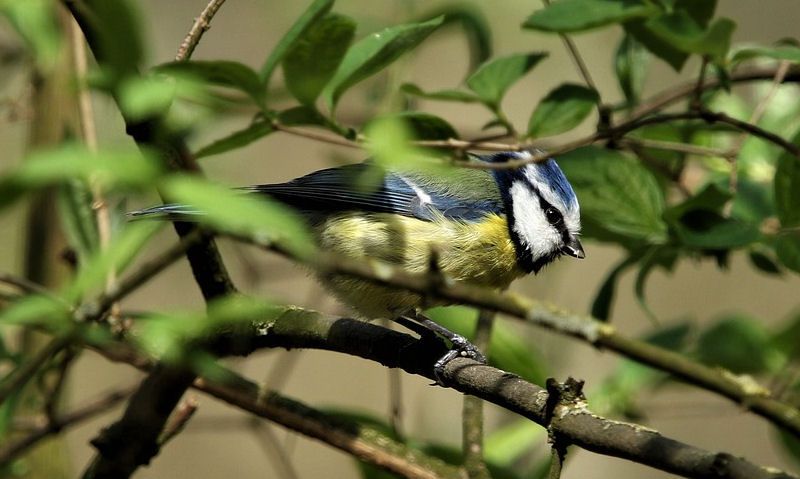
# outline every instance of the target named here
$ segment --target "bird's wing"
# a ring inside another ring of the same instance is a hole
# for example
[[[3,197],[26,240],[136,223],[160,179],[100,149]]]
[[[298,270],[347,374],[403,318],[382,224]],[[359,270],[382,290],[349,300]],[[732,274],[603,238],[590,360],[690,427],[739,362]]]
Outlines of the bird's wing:
[[[429,221],[438,216],[466,221],[476,221],[490,213],[503,213],[502,202],[497,198],[481,199],[461,197],[448,189],[434,187],[430,182],[423,183],[413,176],[396,173],[385,173],[369,162],[317,171],[282,184],[259,185],[243,188],[246,190],[266,194],[301,211],[318,214],[345,211],[363,211],[398,214]]]

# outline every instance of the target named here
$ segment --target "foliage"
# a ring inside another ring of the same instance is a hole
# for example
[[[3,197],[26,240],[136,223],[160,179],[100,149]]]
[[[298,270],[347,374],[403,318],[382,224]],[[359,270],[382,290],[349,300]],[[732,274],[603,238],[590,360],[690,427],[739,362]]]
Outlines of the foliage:
[[[502,108],[509,90],[525,76],[544,78],[551,52],[512,52],[491,56],[491,31],[479,12],[454,6],[423,18],[409,19],[366,33],[362,21],[336,12],[333,0],[314,0],[269,53],[260,69],[231,59],[178,61],[151,66],[145,64],[147,42],[133,1],[88,1],[96,13],[99,68],[87,80],[99,94],[115,98],[128,125],[156,119],[160,138],[183,138],[214,123],[215,114],[250,108],[244,126],[192,152],[197,159],[226,154],[284,130],[302,135],[302,126],[333,142],[361,143],[378,164],[442,174],[465,165],[453,142],[482,127],[495,133],[513,149],[552,135],[574,134],[580,125],[598,125],[593,137],[565,148],[549,142],[581,202],[585,241],[609,244],[624,254],[598,286],[590,314],[612,323],[619,279],[635,270],[634,294],[649,316],[659,316],[648,307],[644,291],[655,268],[672,271],[680,262],[712,260],[723,270],[733,255],[747,254],[755,271],[788,276],[800,273],[800,136],[796,129],[800,104],[795,95],[769,100],[797,87],[762,79],[768,88],[744,93],[729,89],[740,68],[762,62],[800,64],[800,49],[790,40],[771,45],[731,45],[735,21],[715,16],[717,0],[560,0],[532,12],[518,26],[521,36],[534,32],[574,36],[595,29],[616,29],[620,41],[607,55],[619,87],[619,96],[597,90],[592,82],[566,79],[529,107],[528,125],[514,125]],[[71,141],[47,151],[34,151],[0,176],[0,208],[8,208],[56,186],[62,227],[75,257],[74,274],[51,293],[16,292],[2,299],[0,314],[0,363],[14,370],[30,359],[6,338],[19,326],[75,336],[78,345],[106,337],[81,323],[87,319],[104,323],[107,311],[92,310],[111,276],[122,274],[146,252],[158,223],[128,222],[122,209],[111,208],[111,236],[102,240],[94,203],[99,191],[109,205],[158,191],[165,201],[194,205],[198,223],[219,233],[249,238],[296,258],[309,259],[314,253],[313,239],[297,216],[282,205],[246,197],[210,180],[174,172],[159,152],[121,151],[103,145],[96,152]],[[761,378],[783,375],[798,363],[798,319],[792,317],[773,331],[761,319],[721,309],[714,321],[689,321],[654,328],[643,340],[679,351],[705,364]],[[254,300],[228,298],[205,312],[154,312],[137,321],[135,346],[144,352],[176,363],[187,362],[204,373],[214,374],[211,357],[194,355],[191,345],[235,324],[272,317],[285,307]],[[0,14],[17,33],[31,62],[16,65],[48,74],[68,47],[55,15],[56,2],[0,0]],[[397,69],[399,58],[410,58],[434,38],[462,34],[470,46],[471,68],[462,84],[432,91]],[[665,375],[627,361],[590,393],[590,403],[604,413],[638,417],[648,414],[641,393],[674,384]],[[543,442],[544,431],[520,419],[490,434],[486,454],[494,477],[534,477],[543,467],[529,462],[517,468],[531,449]],[[501,321],[492,330],[490,363],[542,385],[550,369],[532,341]],[[682,117],[649,100],[644,81],[652,64],[661,61],[677,72],[692,64],[700,86],[676,98]],[[385,78],[387,69],[402,77],[402,88],[384,90],[381,103],[404,106],[378,115],[373,103],[364,108],[363,122],[348,124],[336,110],[345,95],[365,95],[361,86]],[[487,125],[472,125],[459,118],[443,118],[425,110],[430,103],[444,101],[490,112]],[[468,336],[475,324],[475,309],[456,307],[430,311],[434,320]],[[458,465],[462,455],[448,446],[399,438],[403,443]],[[21,390],[16,390],[0,407],[0,435],[9,433]],[[785,452],[798,459],[797,439],[780,432]],[[385,428],[380,420],[349,414],[348,419]],[[439,140],[438,149],[424,149],[413,142]],[[733,117],[753,124],[748,133],[737,127]],[[794,377],[785,389],[795,392],[800,385]],[[711,75],[719,80],[704,88],[702,80]],[[364,477],[379,477],[373,469],[363,468]],[[275,79],[281,70],[286,90]]]

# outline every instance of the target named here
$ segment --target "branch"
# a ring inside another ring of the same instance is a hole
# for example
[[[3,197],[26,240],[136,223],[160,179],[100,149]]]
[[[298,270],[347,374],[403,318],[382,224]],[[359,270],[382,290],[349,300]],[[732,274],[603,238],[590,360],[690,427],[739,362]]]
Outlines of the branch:
[[[132,388],[114,391],[90,403],[47,423],[43,426],[34,429],[24,436],[15,441],[11,441],[0,447],[0,467],[4,467],[31,447],[50,436],[61,432],[84,421],[108,411],[126,398],[133,392]]]
[[[210,28],[210,23],[212,19],[224,2],[226,0],[211,0],[199,16],[195,20],[189,32],[182,42],[176,54],[175,61],[183,61],[189,59],[204,33]]]
[[[713,453],[663,436],[658,432],[638,425],[611,420],[591,413],[583,401],[558,401],[555,406],[549,403],[548,391],[507,372],[463,358],[458,358],[448,363],[444,370],[444,380],[456,390],[479,397],[534,421],[569,443],[597,453],[626,459],[686,477],[771,478],[789,478],[793,476],[771,469],[764,468],[726,453]],[[250,337],[252,348],[310,348],[341,352],[377,362],[391,368],[400,368],[409,373],[434,379],[432,364],[447,350],[441,342],[414,338],[409,335],[361,321],[328,317],[314,312],[289,307],[280,317],[253,324],[254,335]],[[272,392],[261,390],[254,384],[234,375],[232,380],[222,383],[207,379],[197,380],[193,386],[223,400],[309,436],[314,437],[372,463],[409,477],[418,477],[405,468],[403,473],[395,469],[401,466],[416,466],[416,461],[398,459],[414,452],[410,450],[393,452],[394,446],[377,447],[359,442],[373,437],[371,432],[355,437],[356,431],[369,431],[364,428],[354,430],[339,421]],[[122,352],[127,345],[105,344],[96,345],[104,355],[129,359],[132,353]],[[393,444],[382,438],[378,444]]]
[[[727,371],[705,366],[682,355],[647,343],[626,337],[618,333],[614,327],[590,317],[578,315],[544,303],[534,301],[512,293],[503,293],[462,283],[457,283],[437,275],[411,274],[399,268],[375,261],[358,261],[329,254],[321,253],[311,260],[305,260],[306,264],[322,274],[345,274],[383,285],[397,287],[451,303],[469,305],[501,313],[567,336],[573,337],[599,348],[605,348],[646,365],[671,374],[677,378],[723,396],[767,419],[775,425],[800,438],[800,410],[770,397],[769,391]],[[273,250],[296,261],[304,261],[274,246]]]

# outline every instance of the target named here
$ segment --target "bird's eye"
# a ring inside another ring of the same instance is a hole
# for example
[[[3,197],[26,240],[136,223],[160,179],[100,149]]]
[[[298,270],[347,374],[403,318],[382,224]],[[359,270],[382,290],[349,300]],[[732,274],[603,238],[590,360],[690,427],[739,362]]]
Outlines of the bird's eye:
[[[563,218],[560,212],[554,207],[551,206],[546,209],[545,214],[548,221],[551,225],[556,225],[562,222]]]

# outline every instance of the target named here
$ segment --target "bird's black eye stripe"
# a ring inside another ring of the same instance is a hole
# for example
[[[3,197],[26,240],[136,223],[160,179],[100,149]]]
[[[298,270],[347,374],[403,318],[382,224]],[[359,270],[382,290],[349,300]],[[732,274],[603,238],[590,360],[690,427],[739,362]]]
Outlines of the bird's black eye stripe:
[[[563,222],[563,216],[556,208],[552,206],[548,206],[545,211],[546,218],[550,224],[554,226],[559,224]]]

